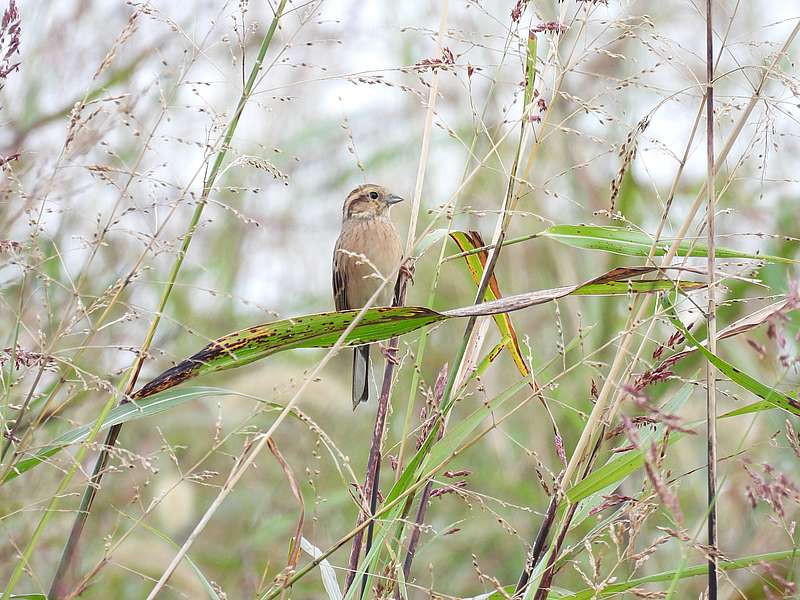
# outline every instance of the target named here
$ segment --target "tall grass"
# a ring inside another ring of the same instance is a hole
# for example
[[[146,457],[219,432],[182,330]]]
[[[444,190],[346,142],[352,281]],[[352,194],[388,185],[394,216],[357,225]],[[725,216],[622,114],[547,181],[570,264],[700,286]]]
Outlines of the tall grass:
[[[688,597],[789,598],[797,594],[798,352],[797,89],[793,64],[800,13],[788,4],[721,0],[692,5],[592,1],[406,4],[393,11],[380,4],[281,1],[269,3],[6,4],[0,30],[0,104],[5,126],[0,138],[0,355],[2,423],[0,582],[6,599],[22,593],[51,598],[163,597],[496,598]],[[303,317],[330,310],[330,259],[345,194],[364,180],[378,182],[413,200],[392,215],[408,239],[398,309]],[[394,358],[374,383],[381,401],[351,413],[344,346],[364,339],[384,340]]]

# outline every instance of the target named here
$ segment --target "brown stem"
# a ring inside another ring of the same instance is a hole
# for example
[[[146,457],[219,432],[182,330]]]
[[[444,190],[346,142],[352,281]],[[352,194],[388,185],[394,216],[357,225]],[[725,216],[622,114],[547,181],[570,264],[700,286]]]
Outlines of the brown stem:
[[[560,487],[566,485],[562,472],[561,479],[556,483],[559,487],[553,496],[544,519],[541,524],[515,591],[514,598],[521,598],[529,584],[530,577],[534,569],[541,559],[546,547],[546,542],[553,525],[560,500],[563,496],[563,491]],[[565,517],[553,546],[548,562],[548,566],[542,577],[535,599],[539,600],[546,598],[554,573],[554,564],[577,507],[577,503],[571,505]],[[585,478],[592,469],[604,436],[604,428],[602,428],[601,433],[588,460],[580,479]],[[539,595],[544,591],[544,596]]]
[[[706,0],[706,99],[707,177],[706,189],[708,206],[706,216],[708,243],[708,310],[707,314],[708,350],[715,354],[717,333],[716,317],[715,277],[715,178],[713,106],[714,86],[713,37],[711,0]],[[709,551],[708,568],[708,600],[716,600],[718,596],[717,581],[717,507],[716,503],[717,483],[716,398],[716,375],[714,366],[707,360],[707,493],[709,508],[707,530]]]
[[[550,588],[555,572],[555,563],[571,523],[573,517],[578,506],[578,502],[571,504],[565,516],[549,557],[547,569],[544,572],[536,594],[533,600],[545,600],[549,592]],[[580,474],[580,480],[584,480],[591,471],[594,465],[599,452],[600,447],[605,437],[605,429],[604,425],[600,430],[600,434],[586,462],[586,466]],[[563,485],[566,485],[566,480],[562,479]]]
[[[515,592],[515,597],[522,597],[524,591],[528,584],[532,571],[539,562],[546,544],[547,537],[555,519],[556,512],[559,502],[559,494],[555,493],[552,497],[546,514],[539,529],[524,569],[520,576]]]
[[[433,481],[429,480],[424,488],[416,515],[412,533],[409,542],[406,557],[403,564],[403,568],[404,580],[408,582],[411,566],[419,540],[432,489]],[[448,365],[445,363],[439,373],[433,391],[434,396],[433,401],[438,413],[432,417],[440,421],[442,419],[441,408],[445,383],[447,379]],[[437,438],[441,439],[445,432],[445,423],[443,419]],[[399,587],[395,587],[395,596],[399,598]],[[424,441],[420,438],[420,442]]]
[[[362,506],[357,518],[356,527],[362,525],[365,520],[373,515],[377,507],[378,479],[380,458],[380,451],[383,439],[395,364],[394,360],[386,359],[384,375],[369,454],[362,496]],[[363,540],[363,529],[354,536],[346,574],[345,591],[349,589],[352,584],[356,574]],[[395,288],[394,306],[400,306],[404,304],[409,273],[401,267]],[[390,341],[386,352],[389,357],[394,358],[399,344],[398,337],[394,337]],[[371,521],[368,527],[367,541],[365,554],[369,552],[373,533],[374,521]],[[370,506],[367,510],[364,503],[368,497],[370,502]],[[364,588],[366,583],[366,572],[364,573]],[[362,586],[362,596],[364,591]]]
[[[533,600],[545,600],[549,594],[550,588],[555,572],[555,561],[568,531],[570,523],[578,506],[578,502],[571,505],[565,518],[565,524],[561,529],[554,543],[553,551],[550,554],[547,567],[543,575],[535,596]]]
[[[377,510],[378,490],[379,486],[376,484],[380,479],[380,454],[377,462],[375,478],[375,483],[373,486],[370,502],[370,515],[374,517]],[[374,531],[374,518],[368,526],[364,554],[368,555],[372,546]],[[364,596],[368,579],[368,574],[366,570],[362,577],[361,591],[360,596],[362,599]]]
[[[403,566],[403,570],[404,580],[407,581],[410,574],[410,569],[421,534],[421,526],[423,524],[433,485],[433,480],[427,482],[420,499],[420,503],[418,507],[412,532],[410,537],[407,551]]]

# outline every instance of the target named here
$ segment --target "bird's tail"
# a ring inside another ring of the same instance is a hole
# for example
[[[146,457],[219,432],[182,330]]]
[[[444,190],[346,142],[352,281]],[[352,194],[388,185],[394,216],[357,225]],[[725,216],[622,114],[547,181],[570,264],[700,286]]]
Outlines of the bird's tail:
[[[369,345],[363,345],[354,348],[353,376],[352,385],[352,392],[353,410],[355,410],[360,403],[369,401],[369,372],[370,350]]]

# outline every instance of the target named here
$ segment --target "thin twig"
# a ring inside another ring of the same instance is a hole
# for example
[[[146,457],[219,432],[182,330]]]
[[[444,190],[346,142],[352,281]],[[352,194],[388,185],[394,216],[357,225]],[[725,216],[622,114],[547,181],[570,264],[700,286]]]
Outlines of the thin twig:
[[[415,520],[403,566],[404,582],[409,580],[411,566],[419,540],[433,485],[433,480],[429,480],[426,485],[421,496]],[[433,391],[433,401],[432,405],[438,414],[431,415],[431,418],[441,418],[441,403],[444,391],[444,387],[448,372],[448,365],[445,363],[439,373],[436,380]],[[441,439],[445,432],[445,427],[443,423],[437,439]],[[395,590],[395,596],[399,597],[399,586]]]
[[[280,465],[289,483],[292,494],[297,501],[299,506],[299,514],[295,530],[295,534],[290,543],[290,549],[285,572],[285,580],[295,572],[301,552],[301,541],[305,519],[305,505],[301,491],[296,478],[290,466],[282,454],[273,440],[269,439],[267,443],[268,447]],[[284,593],[287,588],[284,585]]]
[[[420,378],[420,370],[415,368],[412,373],[397,460],[397,468],[395,472],[395,482],[399,479],[405,464],[406,445],[409,434],[412,414]],[[446,204],[447,207],[455,208],[461,193],[466,183],[492,154],[499,156],[497,149],[499,142],[494,144],[475,169],[470,172],[469,165],[479,138],[477,127],[467,153],[467,158],[461,178],[461,182],[456,191]],[[425,306],[433,306],[436,298],[442,265],[445,261],[445,252],[447,244],[448,236],[442,236],[439,255],[433,275],[430,289]],[[505,62],[511,37],[510,32],[505,43],[502,58],[496,67],[495,77],[490,78],[490,86],[481,115],[478,120],[483,126],[483,132],[488,134],[488,129],[485,124],[485,117],[490,105],[493,93],[497,84],[496,78]],[[417,365],[421,365],[424,360],[428,337],[428,330],[424,329],[420,335],[416,353],[414,357]],[[417,242],[424,237],[441,216],[442,210],[417,239]],[[453,223],[449,218],[447,224],[448,235],[452,229]]]
[[[493,243],[444,257],[441,262],[445,262],[456,259],[480,253],[486,250],[490,250],[496,247],[498,244]],[[537,232],[539,233],[528,234],[507,239],[503,241],[502,246],[507,246],[538,238],[542,236],[542,232]]]
[[[712,354],[716,354],[716,339],[717,335],[715,285],[715,184],[713,86],[714,81],[712,11],[711,0],[706,0],[706,118],[707,178],[706,182],[707,204],[706,222],[707,226],[708,264],[708,298],[707,329],[708,349]],[[707,405],[707,475],[708,497],[708,545],[710,549],[708,563],[708,600],[717,600],[717,508],[716,503],[717,481],[716,399],[716,369],[710,361],[706,361]]]

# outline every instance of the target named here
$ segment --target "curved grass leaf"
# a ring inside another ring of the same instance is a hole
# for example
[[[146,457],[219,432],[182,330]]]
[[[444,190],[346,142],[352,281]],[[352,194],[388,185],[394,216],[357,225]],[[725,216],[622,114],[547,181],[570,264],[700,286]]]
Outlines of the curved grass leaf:
[[[570,246],[585,249],[599,250],[622,255],[648,257],[654,239],[646,234],[622,227],[578,225],[556,225],[545,230],[541,235]],[[796,264],[800,261],[778,256],[746,253],[723,247],[715,247],[715,257],[723,258],[762,260],[775,263]],[[708,257],[708,247],[702,243],[684,240],[679,246],[677,256]],[[654,256],[662,256],[666,255],[672,242],[668,239],[661,239],[654,249]]]
[[[197,353],[156,377],[132,396],[132,402],[121,405],[112,410],[102,425],[101,429],[168,410],[188,400],[215,394],[233,394],[229,391],[203,387],[164,394],[169,389],[200,375],[239,367],[284,350],[300,348],[325,347],[332,346],[358,314],[358,310],[314,314],[260,325],[232,333],[213,342]],[[616,269],[584,284],[528,293],[443,313],[420,307],[375,308],[367,310],[357,325],[346,338],[347,344],[354,345],[382,340],[418,329],[426,325],[468,314],[493,314],[506,310],[516,310],[549,301],[588,287],[613,283],[656,269],[644,267],[628,267]],[[17,462],[2,482],[7,482],[58,453],[65,446],[79,442],[86,438],[92,426],[85,426],[67,432],[36,453]]]
[[[307,315],[259,325],[229,334],[212,342],[197,353],[155,378],[133,395],[133,399],[140,399],[172,387],[197,376],[242,366],[285,350],[301,348],[331,347],[357,316],[360,309]],[[500,314],[548,302],[589,288],[602,295],[627,293],[637,288],[628,286],[628,280],[657,270],[656,267],[620,267],[582,284],[520,294],[458,309],[441,312],[422,307],[397,307],[373,308],[366,310],[358,323],[344,340],[347,345],[357,345],[380,341],[417,330],[422,327],[451,318]],[[625,286],[602,286],[625,281]],[[691,290],[697,285],[690,282]],[[644,292],[655,291],[647,288]]]
[[[500,313],[493,316],[494,320],[502,338],[510,340],[506,346],[518,370],[523,377],[529,377],[530,369],[523,355],[513,323],[508,313]],[[476,253],[464,255],[465,262],[475,286],[479,286],[482,279],[485,265],[488,258],[488,251],[481,250]],[[477,231],[451,232],[450,236],[462,252],[468,252],[484,247],[485,243]],[[496,277],[494,272],[490,278],[483,300],[496,300],[502,297]]]
[[[742,334],[752,330],[763,324],[773,317],[791,312],[797,309],[792,299],[784,298],[784,299],[757,310],[735,321],[717,332],[717,341]],[[697,347],[689,347],[672,355],[663,361],[658,368],[666,364],[672,365],[697,351]],[[707,339],[700,343],[705,346],[707,343]]]
[[[698,576],[705,576],[709,572],[707,563],[698,565],[680,570],[673,570],[636,578],[622,582],[610,584],[600,591],[588,588],[571,595],[556,596],[561,600],[587,600],[615,595],[651,583],[669,582],[676,577],[683,579]],[[752,567],[757,565],[796,558],[800,547],[788,550],[747,556],[732,560],[719,560],[718,568],[723,571],[729,571]]]
[[[355,310],[307,315],[255,326],[229,334],[209,344],[197,353],[162,373],[132,395],[130,402],[113,409],[103,423],[102,428],[162,412],[190,399],[212,394],[233,393],[212,388],[197,388],[161,395],[165,391],[197,376],[239,367],[288,349],[331,347],[361,311]],[[621,286],[607,288],[610,293],[627,293],[632,289],[627,280],[654,271],[656,267],[626,267],[615,269],[599,277],[582,284],[522,294],[455,310],[438,312],[422,307],[374,308],[367,310],[345,340],[349,346],[385,340],[446,319],[476,315],[492,315],[533,306],[588,289],[598,293],[607,285],[623,282]],[[3,481],[7,482],[44,461],[66,446],[84,440],[93,424],[66,433],[34,455],[18,461]]]
[[[704,355],[706,359],[710,362],[723,374],[739,386],[751,392],[773,406],[795,415],[800,415],[800,400],[791,397],[774,388],[766,385],[709,351],[702,343],[698,341],[675,315],[674,308],[665,298],[667,309],[667,314],[675,327],[682,333],[688,342]]]
[[[134,399],[145,397],[200,375],[239,367],[288,349],[330,347],[334,344],[358,314],[360,310],[348,310],[307,315],[254,326],[227,335],[212,342],[200,351],[157,377],[134,394]],[[393,308],[370,308],[344,341],[348,345],[357,345],[379,341],[416,330],[424,326],[448,318],[440,313],[423,307],[397,307]]]
[[[719,416],[718,418],[729,418],[762,411],[767,410],[771,410],[775,408],[775,405],[769,402],[762,400],[725,413]]]

